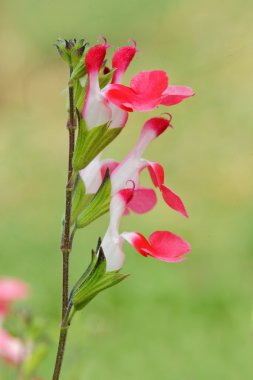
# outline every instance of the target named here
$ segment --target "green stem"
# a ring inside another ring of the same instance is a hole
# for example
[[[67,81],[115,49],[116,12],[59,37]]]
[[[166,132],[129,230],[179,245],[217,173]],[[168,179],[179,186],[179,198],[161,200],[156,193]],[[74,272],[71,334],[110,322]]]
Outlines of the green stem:
[[[59,380],[64,354],[68,330],[68,326],[64,326],[64,322],[67,318],[68,310],[68,295],[69,291],[68,287],[69,281],[69,256],[71,251],[72,239],[70,230],[71,224],[72,193],[73,187],[73,169],[72,162],[75,145],[75,134],[76,124],[74,102],[74,95],[73,88],[70,84],[69,89],[69,119],[67,124],[67,128],[69,133],[69,144],[68,167],[66,190],[65,214],[63,231],[61,243],[61,248],[63,261],[62,278],[62,320],[60,333],[57,353],[52,380]]]

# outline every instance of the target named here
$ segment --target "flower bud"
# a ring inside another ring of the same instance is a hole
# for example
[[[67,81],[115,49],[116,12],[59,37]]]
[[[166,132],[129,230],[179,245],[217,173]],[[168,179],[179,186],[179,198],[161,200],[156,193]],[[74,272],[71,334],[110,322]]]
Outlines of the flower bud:
[[[70,294],[70,305],[73,305],[74,309],[74,312],[82,309],[98,294],[102,291],[119,283],[129,276],[127,275],[121,274],[117,271],[109,272],[111,273],[106,272],[106,258],[103,251],[101,244],[101,240],[100,238],[96,252],[92,251],[92,256],[90,264],[87,269],[74,286]]]
[[[56,45],[58,51],[63,60],[68,63],[68,65],[72,68],[76,66],[79,62],[83,55],[87,44],[84,39],[77,40],[74,38],[75,39],[68,40],[62,39],[58,39]]]

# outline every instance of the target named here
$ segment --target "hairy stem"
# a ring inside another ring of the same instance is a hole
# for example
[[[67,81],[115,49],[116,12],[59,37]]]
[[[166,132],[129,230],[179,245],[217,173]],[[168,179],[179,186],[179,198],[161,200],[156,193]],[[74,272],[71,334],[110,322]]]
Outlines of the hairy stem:
[[[64,322],[68,313],[68,297],[69,289],[68,291],[69,275],[69,255],[71,251],[72,241],[70,226],[72,201],[73,179],[73,169],[72,162],[75,144],[75,134],[76,124],[74,102],[74,97],[73,88],[70,84],[69,89],[69,119],[67,123],[67,128],[69,135],[69,143],[68,166],[68,171],[66,189],[66,195],[65,212],[64,223],[61,246],[63,264],[62,273],[62,320],[55,366],[52,380],[59,380],[63,360],[68,328]]]

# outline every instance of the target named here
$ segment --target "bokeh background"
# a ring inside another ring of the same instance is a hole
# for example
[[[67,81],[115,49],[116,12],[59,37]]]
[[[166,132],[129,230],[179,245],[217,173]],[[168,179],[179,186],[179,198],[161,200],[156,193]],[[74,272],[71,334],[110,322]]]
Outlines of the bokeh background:
[[[253,376],[252,357],[253,353],[252,322],[253,298],[253,198],[252,67],[253,3],[245,0],[204,1],[198,0],[145,0],[121,2],[116,0],[66,1],[2,0],[0,6],[0,89],[1,209],[0,274],[20,277],[30,283],[34,293],[28,303],[34,314],[42,315],[52,336],[51,349],[39,372],[46,379],[50,378],[56,347],[60,314],[60,286],[61,257],[59,250],[60,219],[63,211],[67,153],[67,142],[65,105],[67,69],[53,45],[57,38],[83,37],[94,44],[100,34],[105,35],[115,47],[125,44],[130,37],[136,39],[140,51],[125,77],[126,82],[141,69],[164,69],[168,71],[171,83],[192,86],[198,95],[170,109],[176,127],[151,145],[145,157],[162,162],[166,169],[166,183],[183,197],[191,218],[186,220],[166,207],[161,200],[155,210],[143,217],[131,216],[123,221],[121,230],[137,230],[146,234],[158,229],[168,229],[191,241],[192,251],[187,261],[177,264],[166,264],[143,258],[126,245],[127,259],[124,273],[132,273],[128,280],[98,297],[75,320],[69,336],[62,380],[128,379],[211,380],[251,380]],[[98,235],[103,235],[108,220],[107,215],[78,234],[72,257],[71,280],[75,280],[87,263],[90,250],[95,246]],[[127,127],[104,153],[120,160],[136,140],[147,114],[132,114]],[[166,109],[161,108],[153,113],[157,115]]]

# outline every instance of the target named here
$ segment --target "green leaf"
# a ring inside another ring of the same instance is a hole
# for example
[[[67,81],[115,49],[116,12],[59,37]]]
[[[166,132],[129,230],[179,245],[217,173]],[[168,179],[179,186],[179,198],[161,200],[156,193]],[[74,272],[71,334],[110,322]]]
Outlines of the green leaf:
[[[77,218],[76,225],[77,228],[82,228],[86,226],[99,217],[106,213],[109,209],[111,197],[111,183],[110,179],[109,170],[107,171],[102,184],[97,192],[91,200]]]
[[[120,132],[121,132],[122,128],[118,128],[108,129],[110,124],[109,122],[97,127],[95,127],[89,130],[86,125],[85,120],[81,118],[79,121],[77,141],[76,144],[73,159],[73,167],[76,172],[86,167],[106,146],[113,140],[117,137]]]

